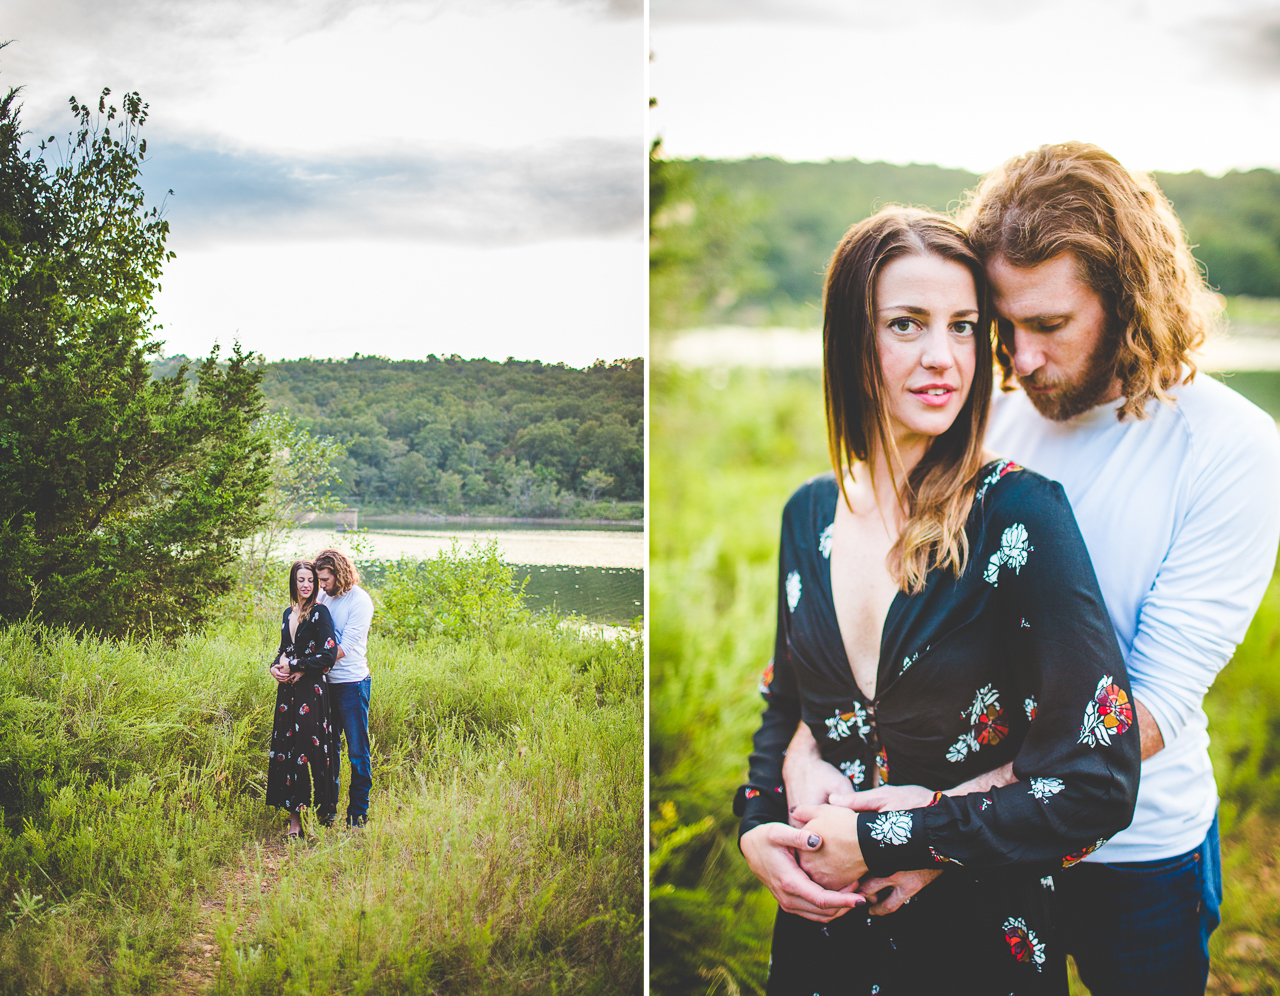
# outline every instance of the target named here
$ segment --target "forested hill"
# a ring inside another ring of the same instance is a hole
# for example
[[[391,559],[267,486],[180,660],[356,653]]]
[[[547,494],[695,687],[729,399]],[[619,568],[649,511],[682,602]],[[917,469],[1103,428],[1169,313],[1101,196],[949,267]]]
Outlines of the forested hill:
[[[736,310],[765,307],[775,309],[820,301],[822,274],[828,258],[846,227],[887,203],[903,203],[943,210],[953,207],[980,179],[975,173],[924,165],[898,166],[852,160],[821,163],[791,163],[765,158],[739,161],[692,160],[685,163],[702,189],[701,203],[715,205],[714,192],[731,197],[746,223],[742,237],[752,244],[765,272],[744,289]],[[1217,179],[1200,172],[1179,174],[1155,173],[1156,180],[1175,206],[1212,286],[1227,295],[1280,297],[1280,172],[1260,169],[1229,173]]]
[[[397,361],[358,355],[346,360],[297,360],[267,364],[263,388],[272,411],[287,411],[315,435],[334,437],[348,446],[338,465],[347,498],[358,506],[400,504],[446,512],[483,511],[530,515],[570,514],[576,499],[605,497],[639,501],[643,494],[643,360],[598,363],[585,369],[527,361],[427,357],[421,361]],[[181,356],[160,361],[152,368],[157,375],[176,368]]]

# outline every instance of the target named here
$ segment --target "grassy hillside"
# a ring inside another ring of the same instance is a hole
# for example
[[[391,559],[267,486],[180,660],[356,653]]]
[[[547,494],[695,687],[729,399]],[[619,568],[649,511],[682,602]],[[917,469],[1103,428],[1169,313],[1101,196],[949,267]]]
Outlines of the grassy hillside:
[[[755,686],[773,644],[778,529],[783,503],[801,480],[827,469],[819,375],[733,371],[726,382],[658,367],[652,380],[652,486],[650,755],[651,799],[651,976],[653,992],[667,996],[727,990],[729,979],[744,992],[762,992],[775,903],[749,872],[737,849],[730,797],[744,776],[749,745],[762,708]],[[1213,937],[1214,993],[1280,993],[1280,866],[1273,843],[1280,821],[1280,588],[1275,582],[1243,645],[1208,698],[1214,761],[1223,799],[1221,814],[1227,894],[1222,928]]]
[[[464,639],[391,640],[375,631],[368,651],[374,673],[370,726],[375,784],[366,831],[313,829],[312,841],[283,850],[283,817],[262,805],[274,688],[264,666],[278,639],[278,598],[226,610],[217,625],[171,644],[113,643],[18,624],[0,632],[0,994],[198,992],[212,985],[218,993],[445,993],[640,992],[642,968],[642,657],[638,641],[608,642],[544,616]]]

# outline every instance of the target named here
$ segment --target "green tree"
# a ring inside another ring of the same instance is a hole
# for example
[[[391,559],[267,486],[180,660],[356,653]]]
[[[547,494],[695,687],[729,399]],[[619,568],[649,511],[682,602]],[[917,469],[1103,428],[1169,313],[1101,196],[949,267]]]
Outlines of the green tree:
[[[599,494],[610,487],[613,483],[613,477],[597,469],[593,468],[582,476],[582,487],[587,492],[588,500],[594,502]]]
[[[25,617],[118,635],[132,631],[172,632],[202,619],[211,600],[230,586],[240,543],[263,524],[262,503],[270,478],[268,446],[252,429],[264,408],[260,369],[237,346],[228,362],[219,363],[216,348],[188,386],[184,364],[170,377],[151,380],[147,358],[160,348],[151,338],[152,299],[165,260],[168,224],[145,206],[137,175],[146,147],[139,135],[147,111],[136,93],[125,96],[121,112],[101,98],[97,117],[73,99],[70,105],[80,124],[55,170],[42,157],[22,152],[16,90],[0,101],[0,454],[0,620]]]
[[[262,582],[284,534],[300,522],[316,514],[341,509],[345,503],[330,490],[341,482],[336,463],[346,452],[346,446],[330,437],[315,437],[286,412],[264,415],[255,426],[255,436],[266,445],[270,454],[270,484],[265,495],[262,528],[243,545],[246,574],[254,583]]]

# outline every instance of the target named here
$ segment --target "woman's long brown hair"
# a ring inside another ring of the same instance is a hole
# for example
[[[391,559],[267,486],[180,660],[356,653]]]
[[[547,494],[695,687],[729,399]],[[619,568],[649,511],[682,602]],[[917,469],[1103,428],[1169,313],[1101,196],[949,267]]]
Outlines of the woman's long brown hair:
[[[875,284],[880,273],[890,261],[908,255],[932,255],[964,265],[973,276],[980,314],[975,335],[975,368],[969,394],[953,425],[935,439],[896,493],[907,510],[907,520],[889,556],[889,569],[903,591],[921,591],[927,575],[933,568],[951,569],[958,575],[964,570],[969,553],[965,524],[973,501],[993,383],[992,334],[985,271],[957,223],[938,214],[902,207],[889,207],[849,228],[835,252],[827,271],[824,299],[824,387],[830,457],[846,504],[845,475],[852,477],[854,464],[862,461],[874,477],[872,452],[883,452],[891,470],[902,465],[889,428],[890,419],[875,332]]]
[[[316,601],[319,588],[314,562],[307,560],[296,560],[291,567],[289,577],[289,587],[291,604],[299,608],[299,620],[308,613]],[[309,569],[313,575],[313,586],[311,596],[305,603],[301,603],[298,590],[297,579],[298,572],[302,569]]]

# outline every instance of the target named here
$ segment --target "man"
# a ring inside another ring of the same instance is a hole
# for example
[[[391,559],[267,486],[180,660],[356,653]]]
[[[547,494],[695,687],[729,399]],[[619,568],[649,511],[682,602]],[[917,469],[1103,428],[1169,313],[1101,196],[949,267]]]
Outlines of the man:
[[[340,798],[341,736],[345,736],[351,771],[346,821],[348,826],[363,826],[367,821],[371,772],[368,724],[371,678],[366,658],[368,634],[374,611],[373,599],[359,585],[360,575],[351,560],[340,551],[325,548],[314,559],[320,592],[317,601],[327,606],[333,620],[335,634],[343,654],[328,675],[338,752],[335,767],[335,800]],[[337,812],[319,814],[326,825],[333,823]]]
[[[1006,390],[1015,376],[1022,389],[994,400],[987,447],[1064,485],[1084,537],[1130,674],[1142,747],[1142,777],[1133,824],[1073,867],[1051,875],[1059,942],[1075,957],[1082,979],[1095,996],[1123,993],[1203,993],[1208,973],[1208,937],[1217,924],[1221,892],[1214,780],[1202,697],[1243,636],[1273,573],[1280,530],[1280,439],[1271,418],[1211,377],[1196,376],[1192,351],[1201,345],[1215,307],[1171,208],[1149,177],[1132,173],[1096,146],[1072,143],[1041,147],[985,177],[962,218],[987,269],[999,326]],[[820,761],[808,728],[802,725],[789,751],[785,773],[789,804],[829,801],[859,809],[893,809],[913,805],[910,789],[891,787],[855,794]],[[873,912],[891,913],[938,873],[923,870],[861,884],[871,894],[893,887]],[[775,861],[776,897],[836,914],[836,903]],[[965,791],[1013,781],[1017,772],[1006,768],[960,789]]]

